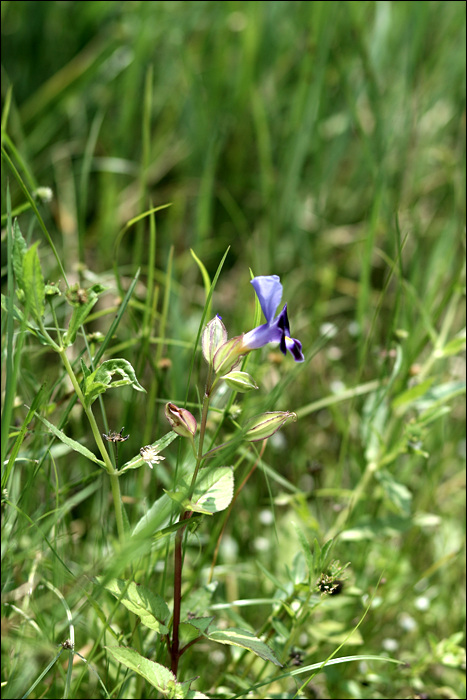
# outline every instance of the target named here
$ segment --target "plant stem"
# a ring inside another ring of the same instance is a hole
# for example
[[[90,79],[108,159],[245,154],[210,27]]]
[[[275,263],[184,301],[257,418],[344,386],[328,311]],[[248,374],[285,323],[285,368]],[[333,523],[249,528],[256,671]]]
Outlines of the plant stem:
[[[173,613],[172,642],[170,646],[171,664],[171,669],[175,676],[178,670],[178,665],[180,657],[186,647],[180,651],[179,634],[181,603],[182,595],[181,596],[183,556],[182,546],[184,533],[186,526],[180,528],[177,532],[175,540],[174,559],[174,580]],[[200,434],[195,468],[189,490],[188,495],[188,500],[191,500],[194,490],[198,473],[203,459],[203,448],[210,398],[213,386],[212,381],[212,367],[210,367],[205,389],[200,426]],[[187,520],[192,516],[192,511],[184,511],[181,515],[180,520]]]
[[[178,670],[178,664],[180,656],[179,637],[180,614],[181,606],[182,567],[183,561],[182,551],[183,535],[186,527],[182,527],[177,532],[175,540],[174,565],[174,593],[173,616],[173,624],[172,643],[170,648],[171,658],[171,669],[175,676]],[[188,515],[187,510],[182,514],[181,519],[186,519]]]
[[[80,402],[87,417],[96,443],[105,465],[110,478],[112,493],[114,504],[117,529],[120,541],[124,540],[124,529],[122,503],[118,473],[114,467],[103,441],[100,433],[93,413],[90,406],[86,406],[85,400],[83,394],[67,356],[64,348],[60,348],[58,351],[62,361]]]

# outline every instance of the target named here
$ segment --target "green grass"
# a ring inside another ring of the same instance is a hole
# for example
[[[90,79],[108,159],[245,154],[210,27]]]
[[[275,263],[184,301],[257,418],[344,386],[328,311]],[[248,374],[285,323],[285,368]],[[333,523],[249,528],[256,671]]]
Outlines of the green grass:
[[[293,336],[301,340],[307,361],[300,365],[270,346],[248,354],[246,368],[260,388],[247,394],[214,393],[206,426],[205,449],[235,437],[250,416],[266,411],[294,411],[298,416],[262,445],[238,440],[208,464],[235,467],[235,498],[231,509],[199,517],[184,542],[182,615],[215,616],[211,628],[242,628],[261,638],[284,668],[269,661],[263,646],[256,653],[203,638],[181,656],[177,678],[208,697],[465,698],[465,4],[458,2],[42,2],[2,2],[2,696],[9,698],[167,697],[114,651],[119,645],[170,669],[165,637],[105,589],[116,578],[140,584],[173,608],[178,505],[167,498],[151,508],[195,464],[189,442],[179,437],[164,449],[165,462],[115,475],[115,453],[102,453],[99,434],[122,429],[129,439],[119,444],[119,468],[170,431],[163,409],[168,401],[188,408],[200,422],[207,365],[196,342],[201,327],[218,312],[232,337],[257,326],[250,275],[281,275]],[[84,373],[119,357],[131,364],[144,394],[133,380],[104,392],[86,406]],[[129,536],[148,510],[153,516],[151,531]],[[74,284],[97,302],[84,315]],[[42,278],[62,292],[43,302]],[[76,338],[64,346],[73,308]],[[337,579],[345,583],[331,596],[324,585]],[[76,655],[60,646],[73,635]],[[40,196],[39,187],[52,188],[52,201]],[[188,686],[176,686],[180,697],[189,697]],[[185,642],[195,628],[184,624]]]

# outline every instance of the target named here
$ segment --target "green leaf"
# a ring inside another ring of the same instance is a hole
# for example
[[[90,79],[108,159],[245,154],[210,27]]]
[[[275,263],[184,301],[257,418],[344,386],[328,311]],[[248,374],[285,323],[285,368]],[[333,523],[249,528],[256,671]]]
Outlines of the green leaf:
[[[451,406],[441,406],[435,405],[422,413],[421,413],[416,422],[417,426],[424,427],[437,420],[441,417],[451,412]]]
[[[442,349],[440,353],[443,357],[445,357],[458,354],[464,351],[466,346],[466,332],[465,327],[456,337],[445,345]]]
[[[214,619],[214,616],[207,617],[201,617],[197,618],[197,617],[187,620],[185,624],[189,624],[198,630],[198,631],[205,632]]]
[[[41,333],[38,330],[35,326],[27,321],[23,312],[16,306],[12,304],[12,310],[10,310],[8,297],[5,297],[2,293],[1,298],[1,309],[7,313],[11,313],[15,321],[17,321],[36,337],[42,345],[49,345],[49,340]]]
[[[201,693],[189,689],[189,685],[185,683],[183,684],[177,681],[174,674],[167,668],[142,656],[136,651],[132,649],[123,647],[105,647],[108,651],[117,661],[140,675],[161,693],[168,698],[182,698],[197,699],[201,700],[208,697]]]
[[[109,388],[113,388],[126,385],[131,385],[135,390],[145,392],[146,390],[137,382],[135,371],[130,363],[123,359],[112,359],[104,362],[93,372],[85,379],[84,388],[85,399],[88,406],[92,404],[99,394],[103,393]],[[122,378],[112,382],[114,375],[118,375]]]
[[[388,415],[388,406],[385,398],[382,398],[382,393],[378,391],[369,396],[365,402],[362,415],[361,427],[362,443],[365,447],[365,457],[367,462],[376,462],[380,454],[382,445],[384,444],[384,433],[386,426]]]
[[[123,647],[105,647],[116,660],[143,677],[160,692],[170,698],[183,698],[182,694],[176,692],[178,684],[174,674],[167,668],[143,657],[136,651],[132,649]]]
[[[426,394],[431,386],[433,382],[433,378],[430,378],[416,385],[405,391],[393,400],[392,405],[393,408],[397,408],[405,404],[410,404],[420,397]]]
[[[181,642],[183,646],[189,643],[193,642],[193,640],[198,639],[204,634],[206,633],[207,629],[214,619],[214,615],[209,617],[195,618],[191,617],[180,624],[180,632]]]
[[[411,514],[412,494],[406,486],[396,481],[388,471],[382,470],[375,474],[376,478],[381,485],[387,498],[404,516],[408,516]]]
[[[129,610],[138,616],[143,624],[147,627],[161,634],[168,634],[169,630],[163,623],[169,618],[170,612],[166,603],[160,596],[152,592],[145,587],[132,582],[128,586],[128,583],[119,579],[114,579],[106,583],[102,586],[113,595]]]
[[[321,571],[325,566],[327,562],[326,561],[333,543],[333,539],[332,538],[326,542],[323,546],[321,550]]]
[[[86,290],[79,290],[77,286],[68,290],[67,297],[70,304],[74,307],[73,312],[68,325],[68,329],[63,336],[63,343],[65,347],[68,346],[74,342],[78,331],[85,321],[94,306],[98,300],[99,296],[106,288],[99,284],[95,284]],[[78,291],[82,291],[82,296],[78,296]]]
[[[91,370],[88,368],[83,359],[84,358],[80,358],[80,363],[83,374],[83,376],[85,379],[91,374]]]
[[[160,498],[157,499],[149,509],[147,513],[145,513],[136,525],[133,531],[132,535],[141,535],[143,532],[146,536],[150,537],[162,528],[169,523],[174,507],[170,498],[167,494],[163,494]]]
[[[13,250],[12,259],[13,267],[18,289],[17,290],[17,294],[20,301],[24,301],[24,289],[23,266],[25,253],[27,252],[27,244],[21,233],[17,220],[15,219],[13,226]]]
[[[206,268],[200,259],[196,255],[192,249],[189,250],[191,254],[198,266],[202,276],[205,290],[206,300],[208,300],[211,287],[211,281],[208,273]],[[209,303],[206,308],[206,316],[210,319],[211,313],[211,300],[209,300]]]
[[[13,447],[11,451],[7,466],[2,476],[2,488],[5,488],[17,457],[26,434],[28,426],[37,408],[39,408],[44,400],[45,393],[45,384],[43,384],[33,400],[31,407],[29,408],[28,413],[17,436]]]
[[[206,469],[206,474],[202,475],[195,487],[191,501],[185,506],[187,510],[208,514],[213,514],[221,511],[228,507],[233,498],[234,484],[233,467],[221,467],[207,471]]]
[[[466,384],[465,380],[459,380],[457,381],[447,382],[434,387],[416,402],[418,410],[424,410],[432,408],[436,405],[440,405],[449,401],[456,397],[464,394],[466,390]]]
[[[197,619],[204,618],[206,613],[212,602],[213,597],[217,589],[218,585],[218,581],[214,581],[208,584],[205,584],[184,594],[182,598],[181,609],[181,619],[185,620],[191,615],[195,615]]]
[[[350,631],[345,623],[335,620],[323,620],[318,622],[317,622],[310,627],[310,632],[312,636],[321,641],[325,641],[331,644],[341,644],[345,643],[349,645],[363,645],[363,639],[359,630],[354,630],[350,637],[349,633]]]
[[[45,286],[37,250],[39,243],[36,243],[25,253],[23,261],[23,284],[25,297],[25,301],[33,317],[37,320],[42,319],[45,308]]]
[[[322,571],[321,561],[321,548],[317,539],[314,537],[313,548],[313,569],[315,574]]]
[[[275,656],[270,648],[263,642],[248,631],[234,628],[223,630],[214,630],[206,635],[210,640],[223,644],[237,646],[251,651],[265,660],[270,661],[278,666],[282,666]]]
[[[298,536],[303,553],[307,564],[308,572],[309,576],[313,576],[314,570],[313,557],[311,552],[310,545],[304,533],[294,521],[293,525]]]
[[[263,565],[259,559],[257,559],[256,564],[267,577],[276,587],[278,590],[282,590],[284,593],[288,594],[288,590],[286,586],[273,574],[267,570],[265,566]]]
[[[47,420],[39,415],[36,411],[34,414],[56,437],[75,451],[94,462],[100,466],[105,468],[104,462],[100,460],[89,450],[84,446],[69,437]]]

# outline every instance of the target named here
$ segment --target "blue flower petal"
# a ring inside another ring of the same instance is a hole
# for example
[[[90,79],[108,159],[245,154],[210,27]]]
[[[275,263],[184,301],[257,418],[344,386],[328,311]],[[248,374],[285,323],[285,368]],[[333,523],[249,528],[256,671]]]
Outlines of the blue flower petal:
[[[267,322],[243,335],[243,346],[249,350],[257,349],[271,342],[279,342],[280,349],[285,356],[288,350],[297,362],[304,362],[301,342],[291,337],[286,303],[278,316],[274,318],[275,313],[280,303],[282,296],[282,286],[277,275],[255,277],[251,282],[256,292],[262,310]]]
[[[272,321],[282,298],[282,285],[279,276],[275,275],[269,276],[259,276],[250,281],[254,288],[264,315],[268,323]]]
[[[296,362],[303,362],[305,358],[302,351],[302,344],[296,339],[288,337],[285,337],[285,344],[287,348],[291,353],[293,357]]]

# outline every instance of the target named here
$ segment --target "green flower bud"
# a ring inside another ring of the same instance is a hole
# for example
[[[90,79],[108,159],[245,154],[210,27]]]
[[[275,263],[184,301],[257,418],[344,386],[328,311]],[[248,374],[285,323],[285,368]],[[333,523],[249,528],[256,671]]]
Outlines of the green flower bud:
[[[238,363],[240,359],[240,356],[246,352],[243,345],[241,336],[237,336],[222,344],[215,353],[213,361],[213,366],[216,373],[229,373]]]
[[[258,389],[257,385],[253,378],[248,373],[238,370],[234,370],[223,376],[221,378],[225,380],[229,387],[239,392],[243,393],[249,391],[253,389]]]
[[[202,333],[201,341],[203,356],[209,364],[212,364],[214,356],[219,347],[226,342],[228,337],[226,329],[220,317],[217,316],[207,323]]]
[[[264,413],[250,419],[246,425],[247,431],[245,435],[245,439],[252,442],[259,441],[270,437],[276,432],[291,418],[296,421],[296,414],[292,412],[275,411]]]
[[[197,428],[197,422],[193,415],[186,409],[177,407],[175,404],[168,402],[165,407],[165,415],[172,428],[178,435],[192,439],[196,432]]]

